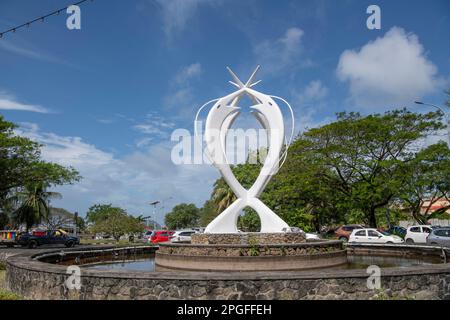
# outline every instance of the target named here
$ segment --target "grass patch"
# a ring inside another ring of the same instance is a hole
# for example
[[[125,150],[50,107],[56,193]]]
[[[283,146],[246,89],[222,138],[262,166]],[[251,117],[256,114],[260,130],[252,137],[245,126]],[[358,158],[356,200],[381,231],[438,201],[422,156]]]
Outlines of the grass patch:
[[[386,289],[382,288],[380,290],[379,288],[377,293],[373,298],[373,300],[414,300],[414,298],[410,296],[400,296],[396,294],[393,294],[387,291]]]
[[[1,270],[0,273],[0,301],[5,300],[20,300],[23,298],[5,289],[5,280],[6,272],[3,270]]]
[[[0,301],[9,300],[21,300],[23,299],[19,296],[15,294],[5,290],[0,289]]]

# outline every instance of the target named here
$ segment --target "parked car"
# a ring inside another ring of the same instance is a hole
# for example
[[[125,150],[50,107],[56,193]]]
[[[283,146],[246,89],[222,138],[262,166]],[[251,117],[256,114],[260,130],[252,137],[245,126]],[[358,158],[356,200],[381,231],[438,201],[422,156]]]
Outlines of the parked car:
[[[143,238],[147,240],[149,240],[151,237],[153,233],[153,230],[149,230],[147,231],[143,234]]]
[[[30,248],[35,248],[42,245],[47,245],[62,244],[68,247],[72,247],[79,244],[80,242],[79,238],[72,236],[68,235],[64,230],[59,229],[55,230],[50,230],[46,231],[43,235],[23,234],[18,238],[17,243],[23,246],[26,246]]]
[[[353,230],[358,229],[362,229],[365,227],[364,226],[357,224],[352,224],[348,225],[344,225],[340,227],[337,228],[334,232],[335,236],[340,240],[347,242]]]
[[[407,232],[407,229],[403,227],[399,226],[391,226],[386,232],[392,235],[396,235],[401,237],[404,238]]]
[[[170,236],[174,233],[173,231],[165,230],[155,230],[154,232],[153,230],[151,237],[149,238],[149,242],[154,243],[166,242],[169,241],[169,236]]]
[[[193,227],[192,230],[194,230],[198,232],[199,233],[203,233],[205,229],[205,227]]]
[[[443,246],[450,247],[450,227],[442,227],[438,228],[433,228],[431,232],[427,238],[427,244],[434,245],[438,245]]]
[[[349,243],[382,243],[391,244],[398,243],[402,243],[405,241],[400,237],[395,235],[391,235],[385,232],[383,232],[373,228],[367,228],[363,229],[357,229],[353,230],[349,238]]]
[[[178,230],[180,231],[175,231],[169,238],[171,242],[176,243],[190,243],[192,239],[191,237],[192,235],[193,234],[198,232],[195,230]]]
[[[420,243],[424,244],[427,243],[427,238],[431,232],[432,230],[431,226],[427,225],[417,225],[415,226],[411,226],[407,228],[407,232],[405,236],[405,242],[408,244]]]
[[[312,233],[305,233],[305,236],[307,240],[321,240],[320,236],[318,234]]]

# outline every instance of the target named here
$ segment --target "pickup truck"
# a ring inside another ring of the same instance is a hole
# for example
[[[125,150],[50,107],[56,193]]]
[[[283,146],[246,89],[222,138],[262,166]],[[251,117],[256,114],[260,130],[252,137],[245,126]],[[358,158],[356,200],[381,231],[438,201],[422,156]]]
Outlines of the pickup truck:
[[[19,245],[26,246],[29,248],[35,248],[41,245],[56,244],[62,244],[68,247],[72,247],[80,243],[79,238],[72,236],[68,235],[65,231],[61,230],[49,230],[43,235],[22,234],[18,237],[17,242]]]

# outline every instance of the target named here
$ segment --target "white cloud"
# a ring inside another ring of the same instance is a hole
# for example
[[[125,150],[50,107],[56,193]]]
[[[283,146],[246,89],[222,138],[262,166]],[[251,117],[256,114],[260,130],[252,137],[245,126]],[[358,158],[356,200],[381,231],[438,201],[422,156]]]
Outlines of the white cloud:
[[[184,84],[189,80],[193,78],[197,77],[201,74],[202,70],[202,68],[201,64],[197,62],[190,65],[184,67],[178,74],[175,78],[175,81],[179,84]]]
[[[386,108],[403,106],[438,89],[444,84],[442,79],[437,77],[438,69],[426,56],[424,49],[417,36],[412,33],[407,33],[401,28],[393,27],[382,37],[368,43],[359,50],[346,50],[341,54],[337,70],[337,74],[340,80],[349,83],[351,99],[358,107],[377,107]]]
[[[22,40],[19,45],[17,42],[13,43],[4,39],[0,40],[0,49],[10,52],[16,55],[19,55],[23,57],[46,62],[59,64],[68,66],[74,68],[80,68],[74,65],[69,62],[59,58],[49,53],[43,52],[33,47],[28,43]]]
[[[310,105],[314,105],[322,102],[322,101],[328,94],[328,88],[322,84],[321,80],[312,80],[301,92],[294,92],[293,94],[295,102],[299,106]]]
[[[202,67],[200,63],[194,63],[189,65],[182,67],[178,73],[170,80],[169,87],[170,93],[166,95],[163,99],[164,106],[168,109],[172,111],[173,117],[175,119],[179,119],[184,120],[188,119],[193,120],[193,115],[198,107],[198,104],[195,98],[193,82],[202,72]]]
[[[222,1],[214,0],[156,0],[160,7],[162,11],[163,19],[163,29],[169,39],[175,34],[183,30],[191,19],[195,16],[200,6],[206,4],[210,5],[215,4]]]
[[[45,145],[42,149],[42,156],[45,160],[55,162],[65,166],[72,166],[79,171],[83,177],[82,181],[71,185],[54,188],[63,194],[63,200],[55,200],[54,205],[84,214],[88,207],[96,203],[111,203],[124,208],[134,214],[148,214],[153,211],[148,204],[149,201],[173,198],[164,204],[166,213],[174,205],[181,202],[191,202],[201,205],[209,196],[212,189],[212,185],[218,175],[214,167],[203,165],[174,165],[171,160],[171,144],[163,143],[149,145],[145,152],[141,151],[118,157],[112,153],[104,151],[95,146],[84,141],[80,137],[62,136],[52,133],[42,132],[36,124],[24,123],[17,133],[28,137]],[[158,221],[162,222],[163,217],[162,212],[158,217]]]
[[[168,95],[164,97],[164,102],[167,107],[171,109],[181,109],[186,106],[186,105],[191,103],[194,98],[194,96],[192,92],[192,88],[190,86],[188,87],[178,88],[174,88],[174,90]]]
[[[37,105],[27,104],[20,102],[14,97],[10,95],[0,92],[0,110],[10,110],[27,111],[41,113],[49,113],[49,110],[41,106]]]
[[[165,118],[154,112],[149,112],[146,116],[143,122],[133,126],[133,129],[145,135],[146,136],[139,138],[135,145],[140,148],[148,146],[156,138],[168,138],[171,132],[175,126],[175,123],[167,120]]]
[[[313,108],[305,108],[300,114],[296,115],[296,132],[304,132],[310,129],[320,127],[329,123],[335,120],[333,117],[329,116],[322,117],[317,114],[317,110]]]
[[[304,34],[304,31],[298,28],[294,27],[286,30],[283,36],[277,39],[267,39],[255,45],[253,49],[257,62],[263,66],[264,70],[266,70],[270,73],[278,73],[289,67],[293,66],[295,64],[300,65],[299,56],[302,50],[302,45],[301,41]]]

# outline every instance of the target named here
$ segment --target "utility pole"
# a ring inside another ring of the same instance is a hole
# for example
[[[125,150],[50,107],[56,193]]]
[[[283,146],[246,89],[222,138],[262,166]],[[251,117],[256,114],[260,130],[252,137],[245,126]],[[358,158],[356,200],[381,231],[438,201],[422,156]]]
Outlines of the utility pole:
[[[75,212],[74,215],[74,235],[76,238],[77,234],[77,226],[78,216],[78,212]]]

